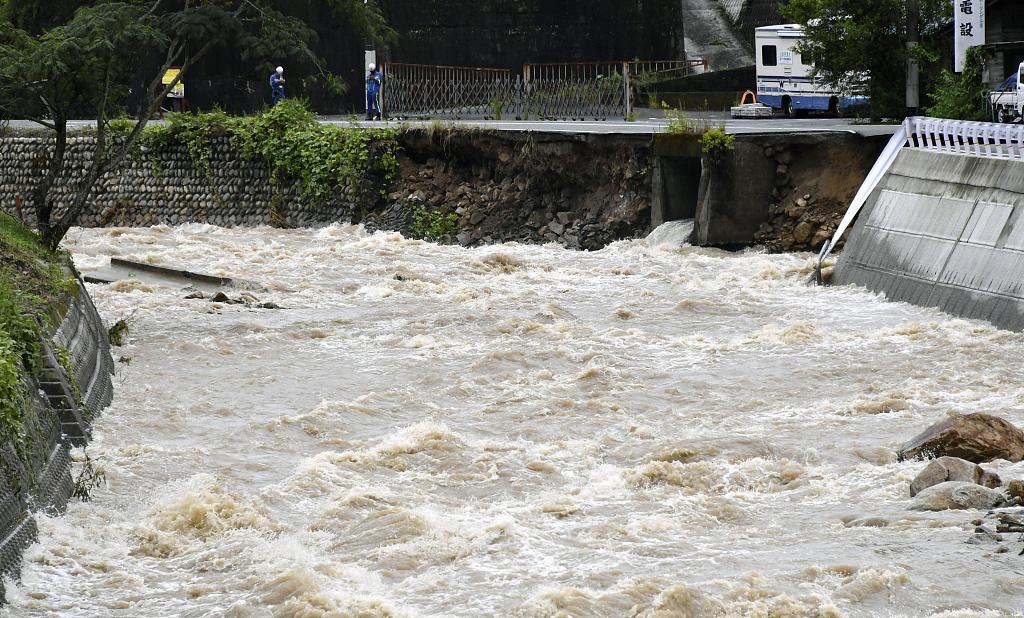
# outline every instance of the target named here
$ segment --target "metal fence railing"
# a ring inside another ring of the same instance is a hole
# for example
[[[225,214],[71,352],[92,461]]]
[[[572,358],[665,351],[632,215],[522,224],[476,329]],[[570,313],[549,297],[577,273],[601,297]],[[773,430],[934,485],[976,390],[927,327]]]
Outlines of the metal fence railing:
[[[647,85],[691,74],[707,66],[703,60],[526,64],[520,77],[505,69],[495,69],[389,63],[383,65],[383,112],[393,118],[503,119],[534,120],[540,119],[599,120],[631,117],[635,85]]]
[[[696,73],[708,72],[708,63],[706,59],[692,59],[690,60],[653,61],[631,61],[628,68],[630,75],[639,80],[647,79],[653,82],[664,81],[687,76]]]
[[[631,112],[630,77],[627,62],[546,64],[526,64],[523,70],[523,112],[525,118],[583,120],[604,120],[611,117],[627,118]]]
[[[518,78],[510,70],[481,68],[388,63],[382,66],[383,76],[382,98],[385,112],[394,117],[422,116],[459,118],[468,117],[499,118],[518,113],[521,86]]]

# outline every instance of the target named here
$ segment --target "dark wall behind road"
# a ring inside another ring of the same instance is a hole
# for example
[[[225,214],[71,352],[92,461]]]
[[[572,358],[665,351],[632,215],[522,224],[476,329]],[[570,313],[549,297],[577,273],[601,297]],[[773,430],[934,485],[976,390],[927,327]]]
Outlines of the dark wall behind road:
[[[310,61],[296,58],[243,59],[239,49],[218,49],[197,66],[186,81],[186,95],[193,109],[208,110],[217,107],[236,113],[254,111],[270,104],[269,76],[277,65],[285,65],[288,96],[307,98],[315,110],[325,113],[342,113],[357,108],[363,99],[362,89],[364,41],[351,25],[333,13],[326,3],[316,0],[281,0],[275,3],[285,13],[300,19],[313,28],[317,39],[310,42],[311,49],[325,61],[324,69],[344,80],[351,87],[348,95],[338,95],[327,89],[320,74]]]
[[[389,23],[397,32],[397,40],[382,51],[381,57],[408,63],[503,67],[518,70],[524,62],[552,62],[683,58],[683,22],[680,0],[564,0],[555,2],[536,0],[380,0]],[[320,113],[344,113],[363,109],[364,39],[319,0],[279,1],[280,8],[314,26],[318,38],[311,46],[326,61],[325,68],[348,83],[351,91],[343,97],[328,92],[314,66],[291,59],[269,59],[258,66],[254,60],[244,60],[238,50],[218,50],[195,68],[186,81],[186,95],[193,110],[209,110],[216,107],[235,113],[254,111],[271,102],[268,81],[273,65],[285,65],[288,96],[306,97]]]
[[[438,64],[518,69],[526,62],[600,61],[634,59],[682,59],[683,20],[680,0],[566,0],[553,2],[538,0],[381,0],[390,24],[399,32],[398,42],[389,48],[390,59],[399,63]]]

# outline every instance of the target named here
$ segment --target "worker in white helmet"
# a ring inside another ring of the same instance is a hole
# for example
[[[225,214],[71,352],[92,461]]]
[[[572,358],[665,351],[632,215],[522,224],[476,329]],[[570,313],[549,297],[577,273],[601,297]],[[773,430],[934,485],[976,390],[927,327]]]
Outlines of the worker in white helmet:
[[[284,67],[278,66],[270,78],[270,85],[272,92],[272,104],[275,106],[281,101],[285,99],[285,88]]]
[[[368,65],[368,73],[366,79],[367,120],[369,121],[382,119],[381,105],[380,98],[382,86],[382,75],[373,62]]]

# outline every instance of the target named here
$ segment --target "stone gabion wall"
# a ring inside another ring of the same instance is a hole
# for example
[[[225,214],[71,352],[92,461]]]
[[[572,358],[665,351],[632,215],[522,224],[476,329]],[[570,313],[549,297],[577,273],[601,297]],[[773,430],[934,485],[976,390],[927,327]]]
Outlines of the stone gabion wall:
[[[208,172],[198,169],[184,144],[150,150],[144,147],[121,168],[101,178],[86,210],[76,223],[82,227],[137,226],[198,222],[226,226],[247,226],[268,225],[309,226],[350,219],[356,205],[347,198],[355,192],[343,191],[332,205],[314,205],[302,199],[298,187],[271,183],[270,169],[261,161],[243,159],[227,137],[212,139],[212,154]],[[21,196],[26,220],[33,222],[29,206],[31,193],[45,172],[54,140],[42,137],[0,137],[0,209],[13,213],[17,196]],[[75,183],[84,177],[93,159],[95,137],[71,137],[66,157],[67,165],[53,192],[58,215],[69,205]]]

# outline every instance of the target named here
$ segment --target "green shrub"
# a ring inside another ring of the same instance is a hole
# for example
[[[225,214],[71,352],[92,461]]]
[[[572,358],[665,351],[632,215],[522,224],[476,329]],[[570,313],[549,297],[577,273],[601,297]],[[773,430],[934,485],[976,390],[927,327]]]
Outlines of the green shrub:
[[[301,99],[285,100],[255,116],[232,117],[219,110],[203,114],[169,114],[165,125],[149,126],[140,142],[153,150],[184,144],[196,169],[206,174],[213,186],[210,167],[213,138],[229,136],[245,159],[263,159],[271,169],[271,182],[298,181],[303,198],[319,204],[330,202],[347,186],[355,186],[362,195],[371,187],[380,188],[393,180],[397,171],[397,131],[389,128],[368,129],[320,124],[316,116]],[[364,182],[365,177],[372,177],[373,182]]]
[[[458,229],[458,215],[445,209],[432,210],[422,204],[414,204],[413,209],[413,222],[411,231],[412,237],[433,242],[450,242]]]
[[[0,439],[6,444],[17,444],[23,440],[22,417],[25,400],[25,391],[22,384],[24,368],[22,361],[22,352],[16,338],[9,333],[0,324]]]
[[[121,319],[108,329],[108,338],[111,345],[120,347],[127,343],[127,338],[130,328],[126,319]]]
[[[240,146],[245,158],[259,157],[270,164],[273,182],[289,179],[299,180],[303,197],[317,203],[329,202],[345,187],[354,185],[361,194],[375,185],[384,186],[394,179],[398,168],[396,130],[388,128],[362,128],[320,124],[304,102],[293,100],[284,102],[254,117],[237,119],[232,124],[235,143]],[[369,176],[376,182],[366,182]]]
[[[693,135],[698,136],[703,134],[708,130],[709,126],[708,122],[704,119],[700,118],[691,118],[681,109],[671,107],[662,101],[662,106],[665,111],[666,117],[668,121],[666,128],[667,133],[673,135]]]
[[[926,110],[929,116],[959,120],[980,121],[990,120],[987,105],[990,88],[982,78],[986,60],[985,53],[981,47],[971,47],[967,52],[964,71],[960,75],[956,75],[947,70],[943,69],[936,79],[935,88],[929,95],[934,104]]]
[[[728,133],[724,126],[709,127],[701,136],[700,140],[702,152],[708,159],[717,164],[721,162],[727,154],[733,151],[735,146],[735,136]]]

